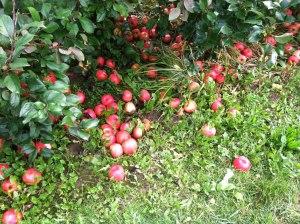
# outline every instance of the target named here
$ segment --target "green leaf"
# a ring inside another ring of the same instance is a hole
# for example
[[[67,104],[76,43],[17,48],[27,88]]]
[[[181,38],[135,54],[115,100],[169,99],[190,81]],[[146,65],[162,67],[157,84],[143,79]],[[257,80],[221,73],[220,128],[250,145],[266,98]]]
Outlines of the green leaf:
[[[51,23],[47,24],[45,29],[43,30],[48,33],[52,33],[56,31],[58,28],[59,30],[59,25],[55,22],[49,22]]]
[[[69,32],[70,35],[75,36],[78,34],[79,30],[79,28],[77,24],[75,23],[68,23],[66,26],[66,28]]]
[[[80,127],[84,129],[89,129],[97,127],[99,123],[99,120],[97,119],[84,119],[86,120],[82,120],[80,124]]]
[[[10,68],[13,70],[19,69],[25,67],[30,66],[27,61],[27,58],[17,58],[10,64]]]
[[[5,65],[7,59],[7,55],[5,51],[4,51],[2,47],[0,47],[0,67],[1,69],[3,65]]]
[[[286,33],[283,34],[278,36],[275,36],[275,38],[278,43],[283,44],[290,42],[293,38],[292,34]]]
[[[41,19],[39,13],[36,9],[32,7],[28,7],[29,13],[30,11],[31,16],[34,21],[38,21],[38,23]]]
[[[104,10],[100,10],[102,11],[97,12],[97,22],[101,22],[105,19],[106,15],[106,11]]]
[[[4,35],[4,36],[12,38],[14,33],[14,25],[13,21],[10,16],[4,14],[0,16],[0,34]]]
[[[14,75],[9,75],[5,77],[4,82],[5,87],[9,89],[11,92],[16,93],[20,93],[20,81],[18,76]]]
[[[49,3],[43,3],[41,11],[41,13],[44,17],[48,17],[50,11],[52,7],[53,6]]]
[[[126,17],[128,16],[128,12],[126,8],[123,4],[114,4],[113,7],[113,9],[121,14],[121,16],[125,16]]]
[[[75,137],[77,137],[87,141],[89,139],[90,135],[87,133],[83,131],[82,131],[75,127],[72,127],[68,129],[70,134]]]
[[[34,108],[34,104],[31,102],[26,102],[26,104],[25,102],[21,108],[19,116],[22,117],[26,117],[30,111],[32,111]]]
[[[80,4],[84,7],[87,7],[90,2],[90,0],[79,0]]]
[[[20,95],[17,93],[12,93],[10,99],[10,103],[12,107],[17,107],[19,105],[20,101]]]
[[[220,30],[220,32],[226,35],[228,35],[232,33],[232,32],[231,28],[226,25],[222,26],[222,28]]]
[[[55,103],[60,105],[65,104],[66,100],[66,98],[64,94],[60,92],[52,90],[51,90],[44,92],[44,98],[45,102],[50,103]]]
[[[81,25],[85,32],[90,33],[90,34],[94,33],[94,25],[91,20],[85,17],[83,17],[79,19]]]
[[[29,43],[34,37],[34,35],[29,33],[26,34],[17,40],[16,45],[15,52],[14,50],[13,57],[17,57],[20,53],[25,47],[25,45]]]
[[[64,63],[60,63],[60,64],[53,62],[47,62],[47,67],[53,71],[63,73],[68,69],[69,69],[69,65],[68,65]]]

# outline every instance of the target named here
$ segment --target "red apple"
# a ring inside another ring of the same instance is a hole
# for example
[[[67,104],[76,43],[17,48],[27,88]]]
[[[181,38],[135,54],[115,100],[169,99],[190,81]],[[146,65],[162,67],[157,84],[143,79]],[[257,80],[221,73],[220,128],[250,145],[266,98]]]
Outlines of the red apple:
[[[201,129],[202,134],[206,137],[210,137],[208,138],[215,136],[216,134],[216,129],[208,124],[205,124]]]
[[[143,135],[144,130],[140,127],[138,127],[138,126],[134,128],[132,132],[132,137],[136,139],[138,139],[142,137]]]
[[[122,144],[122,143],[132,137],[130,135],[127,131],[118,131],[116,135],[116,139],[117,143]]]
[[[242,172],[247,172],[249,171],[251,167],[251,163],[247,157],[243,156],[238,156],[234,159],[233,164],[234,169]]]
[[[115,101],[112,95],[110,94],[106,94],[102,96],[101,99],[101,103],[105,106],[107,106],[114,102],[115,102]]]
[[[101,127],[101,128],[103,132],[103,134],[109,134],[114,135],[116,132],[114,128],[110,125],[108,124],[103,124]]]
[[[132,130],[131,125],[131,124],[127,122],[125,122],[121,124],[119,130],[122,131],[128,131],[126,132],[131,133],[131,128]]]
[[[247,61],[247,57],[244,55],[240,54],[238,58],[237,59],[238,63],[243,64]]]
[[[110,75],[109,77],[110,81],[116,85],[119,85],[122,81],[122,80],[119,74],[115,71],[113,71]]]
[[[117,143],[113,143],[115,144],[110,145],[110,152],[113,158],[117,158],[123,155],[123,149],[121,145]]]
[[[131,115],[136,111],[136,109],[135,105],[131,102],[127,102],[124,107],[124,108],[126,114]]]
[[[162,41],[167,44],[171,42],[172,38],[172,36],[168,33],[166,34],[162,37]]]
[[[185,103],[184,107],[184,111],[188,113],[192,113],[196,111],[197,107],[197,105],[195,101],[193,100],[189,100]]]
[[[147,90],[143,89],[140,91],[140,96],[139,97],[140,101],[142,101],[144,103],[150,101],[151,97],[151,95]]]
[[[221,65],[219,64],[214,64],[211,68],[211,70],[216,72],[220,74],[221,73],[226,69]]]
[[[198,91],[200,88],[200,84],[197,82],[194,81],[190,82],[188,89],[189,87],[189,91],[194,92]]]
[[[294,49],[292,44],[288,43],[284,46],[284,49],[285,53],[290,54]]]
[[[148,32],[144,31],[143,30],[140,34],[140,40],[147,41],[149,40],[149,36]]]
[[[13,192],[18,190],[18,183],[14,180],[11,178],[6,179],[4,182],[3,180],[2,187],[2,191],[7,194],[11,194]]]
[[[171,108],[175,109],[180,105],[181,101],[179,98],[175,98],[171,99],[171,100],[169,104]]]
[[[129,90],[124,90],[122,96],[122,100],[125,102],[130,102],[132,100],[133,96],[131,91]]]
[[[113,128],[118,129],[120,127],[120,123],[119,118],[117,115],[113,114],[111,115],[106,118],[106,123],[112,126]]]
[[[136,153],[138,146],[137,142],[134,138],[130,138],[128,139],[125,141],[124,141],[122,145],[124,153],[127,155],[132,155]]]
[[[116,65],[115,61],[112,59],[107,59],[106,64],[107,67],[111,69],[115,69]]]
[[[89,108],[87,108],[87,109],[83,111],[83,113],[85,116],[85,117],[93,119],[96,119],[97,117],[93,109]]]
[[[138,17],[134,15],[130,15],[132,16],[129,16],[128,21],[130,25],[134,28],[136,28],[138,26],[139,20],[138,22]]]
[[[12,208],[7,210],[3,213],[2,218],[2,224],[20,224],[21,222],[22,217],[22,213],[21,213],[18,211]]]
[[[216,83],[221,84],[223,84],[225,80],[225,76],[221,74],[218,74],[215,79]]]
[[[221,103],[222,99],[220,97],[212,103],[210,108],[215,112],[217,112],[220,107],[222,107],[222,101]]]
[[[105,108],[109,111],[112,111],[113,113],[117,113],[119,109],[118,104],[115,102],[111,103]]]
[[[96,76],[99,81],[103,81],[107,79],[108,77],[108,76],[105,70],[102,70],[100,69],[96,71]]]
[[[270,45],[273,46],[275,46],[277,43],[276,39],[272,36],[268,36],[265,38],[265,42]]]
[[[27,169],[24,173],[22,177],[23,182],[28,185],[37,185],[42,179],[42,175],[37,169],[33,168],[28,168],[30,169]]]
[[[123,167],[121,165],[115,164],[111,166],[109,170],[108,175],[110,180],[113,180],[118,182],[124,180],[125,176],[125,172]]]
[[[183,36],[181,35],[177,35],[175,38],[175,42],[177,43],[181,43],[183,40]]]
[[[86,98],[84,92],[80,91],[78,91],[77,94],[76,94],[79,100],[79,103],[83,104],[84,103]]]
[[[102,138],[103,143],[105,147],[109,147],[113,144],[116,143],[116,138],[114,134],[110,133],[103,133]]]
[[[46,144],[41,141],[36,141],[34,144],[35,147],[39,154],[43,149],[47,148],[50,149],[52,148],[51,145],[52,144],[46,143]]]
[[[294,55],[290,56],[288,59],[288,63],[292,65],[296,65],[300,62],[299,58],[298,58]]]
[[[103,113],[106,109],[106,108],[103,104],[99,103],[101,104],[96,105],[94,109],[94,111],[97,117],[99,117],[103,115]]]
[[[240,52],[244,50],[246,47],[246,45],[245,44],[241,42],[238,42],[234,44],[234,48],[238,51]]]
[[[158,74],[157,70],[153,67],[149,67],[147,73],[147,77],[151,79],[153,79],[157,77],[158,75]]]
[[[246,48],[240,53],[243,55],[248,58],[251,58],[253,55],[253,53],[251,49],[250,48]]]
[[[52,72],[49,72],[47,76],[45,78],[44,76],[44,81],[48,82],[52,84],[56,84],[55,83],[57,80],[56,74]]]
[[[103,67],[104,67],[105,63],[105,58],[101,56],[100,55],[97,59],[97,62],[98,66]]]

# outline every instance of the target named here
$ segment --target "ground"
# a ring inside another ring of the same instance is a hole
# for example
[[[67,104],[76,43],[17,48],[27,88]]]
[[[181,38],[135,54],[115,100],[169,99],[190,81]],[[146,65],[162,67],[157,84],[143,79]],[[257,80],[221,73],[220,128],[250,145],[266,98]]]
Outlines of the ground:
[[[300,165],[299,148],[292,146],[299,143],[299,126],[300,96],[299,91],[300,71],[288,72],[284,69],[275,72],[264,69],[242,74],[239,79],[226,84],[222,89],[224,109],[214,114],[209,108],[209,97],[204,89],[195,98],[199,107],[196,113],[179,117],[168,106],[167,102],[161,102],[154,108],[141,110],[138,114],[152,120],[152,127],[140,141],[138,153],[132,157],[123,157],[119,159],[112,159],[101,143],[101,133],[99,129],[92,130],[90,142],[82,142],[70,137],[60,129],[55,130],[54,156],[46,161],[39,157],[35,162],[35,166],[43,172],[44,178],[39,186],[28,188],[22,194],[14,195],[18,200],[12,200],[3,196],[4,203],[12,203],[13,207],[23,206],[25,212],[24,223],[147,223],[151,224],[184,223],[300,223],[300,188],[299,169]],[[253,165],[249,173],[234,172],[234,176],[230,180],[230,188],[221,190],[219,184],[229,169],[233,170],[232,161],[236,155],[246,155]],[[126,170],[126,181],[119,183],[109,181],[107,175],[108,167],[114,163],[122,164]],[[202,125],[210,121],[218,130],[215,138],[204,138],[199,131]],[[241,113],[235,118],[229,116],[227,110],[232,107],[237,108]],[[94,97],[99,99],[102,93],[95,88]],[[23,158],[17,157],[19,164],[24,165]]]
[[[44,172],[44,180],[40,186],[27,192],[24,198],[15,204],[26,202],[24,208],[26,212],[23,223],[145,223],[149,224],[190,223],[300,223],[300,208],[299,149],[291,149],[285,145],[289,140],[288,130],[299,131],[300,96],[299,91],[300,72],[293,74],[274,73],[268,70],[252,72],[242,75],[239,80],[223,87],[224,108],[236,107],[241,113],[235,118],[229,117],[225,109],[218,113],[211,112],[204,92],[197,97],[198,109],[196,113],[179,117],[164,102],[153,111],[141,111],[153,120],[152,129],[141,139],[139,150],[135,156],[112,159],[101,143],[100,130],[93,130],[91,140],[84,143],[68,137],[62,130],[56,130],[54,148],[58,148],[52,158],[45,162],[41,159],[36,160],[36,166]],[[237,155],[246,155],[253,164],[249,173],[234,172],[234,177],[229,180],[233,189],[221,190],[218,185],[228,170],[232,168],[232,159]],[[120,163],[125,167],[127,176],[125,182],[117,183],[107,180],[107,168],[113,163]],[[213,123],[217,129],[217,136],[210,139],[203,137],[199,131],[202,125],[208,122]]]

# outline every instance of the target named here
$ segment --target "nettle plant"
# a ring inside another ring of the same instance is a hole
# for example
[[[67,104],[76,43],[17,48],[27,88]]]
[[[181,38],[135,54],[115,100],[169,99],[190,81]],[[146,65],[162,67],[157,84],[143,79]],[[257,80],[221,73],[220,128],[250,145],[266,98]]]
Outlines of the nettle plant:
[[[57,123],[67,129],[71,135],[87,140],[89,137],[88,130],[98,125],[98,119],[85,119],[78,105],[79,101],[78,97],[71,92],[69,79],[67,75],[70,65],[81,67],[89,63],[87,55],[91,52],[95,52],[100,47],[112,37],[109,31],[113,24],[110,18],[122,15],[127,15],[129,6],[122,1],[107,1],[103,2],[85,0],[75,1],[33,1],[29,0],[19,1],[11,1],[1,0],[2,8],[0,8],[0,129],[1,144],[4,140],[9,145],[17,147],[32,160],[39,154],[46,157],[51,155],[50,147],[46,144],[51,142],[53,125]],[[111,46],[107,44],[102,48],[107,49]],[[110,21],[111,26],[104,23]],[[101,32],[101,38],[96,37]]]

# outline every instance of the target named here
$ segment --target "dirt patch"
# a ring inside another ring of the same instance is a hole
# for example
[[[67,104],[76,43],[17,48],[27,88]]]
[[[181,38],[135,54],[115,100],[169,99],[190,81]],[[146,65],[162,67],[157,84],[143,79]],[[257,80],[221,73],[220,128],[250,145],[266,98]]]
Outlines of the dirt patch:
[[[88,169],[80,169],[80,171],[78,175],[78,179],[76,183],[76,186],[80,188],[81,187],[88,185],[95,185],[98,181],[99,179],[100,178],[95,175],[94,175],[92,171]]]
[[[162,118],[162,112],[158,111],[153,111],[143,116],[142,118],[145,118],[151,121],[160,121]]]
[[[278,93],[273,92],[273,94],[272,92],[269,96],[269,99],[273,102],[275,102],[279,100],[280,96]]]
[[[69,146],[69,150],[72,155],[78,156],[82,154],[83,154],[84,150],[84,148],[78,143],[73,143]]]

